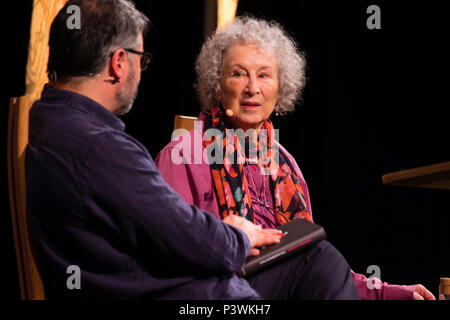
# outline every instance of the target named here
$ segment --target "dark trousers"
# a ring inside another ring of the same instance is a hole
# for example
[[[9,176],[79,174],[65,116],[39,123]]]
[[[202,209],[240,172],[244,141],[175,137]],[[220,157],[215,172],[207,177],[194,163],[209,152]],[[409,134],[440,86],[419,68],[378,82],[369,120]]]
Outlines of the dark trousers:
[[[251,276],[247,279],[251,286],[265,299],[284,299],[323,300],[347,300],[360,299],[358,291],[350,272],[350,268],[347,262],[340,252],[327,241],[321,241],[316,245],[307,250],[276,265]]]

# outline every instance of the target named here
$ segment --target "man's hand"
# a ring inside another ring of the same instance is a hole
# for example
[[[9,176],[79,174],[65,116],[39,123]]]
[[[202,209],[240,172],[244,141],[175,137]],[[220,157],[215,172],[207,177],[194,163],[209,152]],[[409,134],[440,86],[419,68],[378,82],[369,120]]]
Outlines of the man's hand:
[[[433,294],[422,285],[418,284],[413,294],[413,299],[416,300],[436,300],[436,299]]]
[[[222,221],[230,225],[238,228],[242,230],[248,237],[250,241],[251,245],[251,249],[248,256],[256,256],[260,254],[259,250],[254,247],[259,247],[272,244],[279,243],[282,236],[282,231],[275,229],[264,229],[260,226],[254,224],[248,220],[242,217],[234,215],[229,215]]]

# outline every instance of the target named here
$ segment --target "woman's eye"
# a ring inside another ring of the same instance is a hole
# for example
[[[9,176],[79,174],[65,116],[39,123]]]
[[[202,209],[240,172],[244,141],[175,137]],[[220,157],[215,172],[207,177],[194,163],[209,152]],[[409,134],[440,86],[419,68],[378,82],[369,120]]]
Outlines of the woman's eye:
[[[263,73],[258,76],[261,78],[267,78],[270,76],[268,74],[264,73]]]
[[[242,77],[245,75],[241,72],[235,72],[231,75],[234,77]]]

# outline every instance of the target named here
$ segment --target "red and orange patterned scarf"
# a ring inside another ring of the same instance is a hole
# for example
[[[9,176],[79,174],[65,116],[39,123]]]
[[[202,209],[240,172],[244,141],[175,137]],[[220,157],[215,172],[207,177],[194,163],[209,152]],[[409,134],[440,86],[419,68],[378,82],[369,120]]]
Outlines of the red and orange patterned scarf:
[[[247,180],[243,172],[243,158],[249,149],[255,148],[264,150],[266,159],[261,160],[258,156],[258,163],[263,171],[271,175],[271,189],[274,195],[274,210],[278,221],[281,225],[299,217],[312,222],[312,218],[308,210],[300,180],[286,155],[275,143],[273,124],[268,120],[264,123],[261,129],[265,129],[267,139],[257,139],[256,144],[249,141],[244,142],[247,147],[243,152],[242,143],[233,130],[227,129],[226,120],[222,108],[216,106],[206,116],[204,123],[204,130],[213,129],[215,133],[211,139],[204,141],[205,148],[222,148],[223,161],[211,161],[212,153],[208,152],[210,166],[219,202],[219,209],[222,219],[231,214],[242,216],[255,223]]]

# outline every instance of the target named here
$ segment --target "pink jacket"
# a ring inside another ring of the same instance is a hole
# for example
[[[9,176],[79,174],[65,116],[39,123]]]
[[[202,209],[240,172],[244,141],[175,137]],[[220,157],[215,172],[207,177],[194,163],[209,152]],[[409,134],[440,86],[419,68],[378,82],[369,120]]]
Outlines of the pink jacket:
[[[198,157],[194,160],[194,152],[204,151],[201,138],[203,134],[203,129],[199,122],[194,130],[187,132],[177,139],[171,142],[160,151],[155,161],[164,179],[174,190],[180,194],[185,201],[213,214],[220,219],[218,200],[215,192],[214,183],[211,176],[209,164],[204,161],[197,164],[194,161],[200,162]],[[376,278],[369,279],[365,276],[351,271],[354,280],[362,299],[369,300],[405,300],[413,298],[413,293],[417,285],[391,285]],[[308,189],[300,169],[292,156],[280,145],[278,146],[284,151],[293,165],[296,172],[301,181],[309,211],[312,213]],[[188,150],[189,146],[191,151],[189,159],[184,155],[183,150]],[[178,160],[183,159],[183,163],[175,164],[172,157],[174,157]]]

